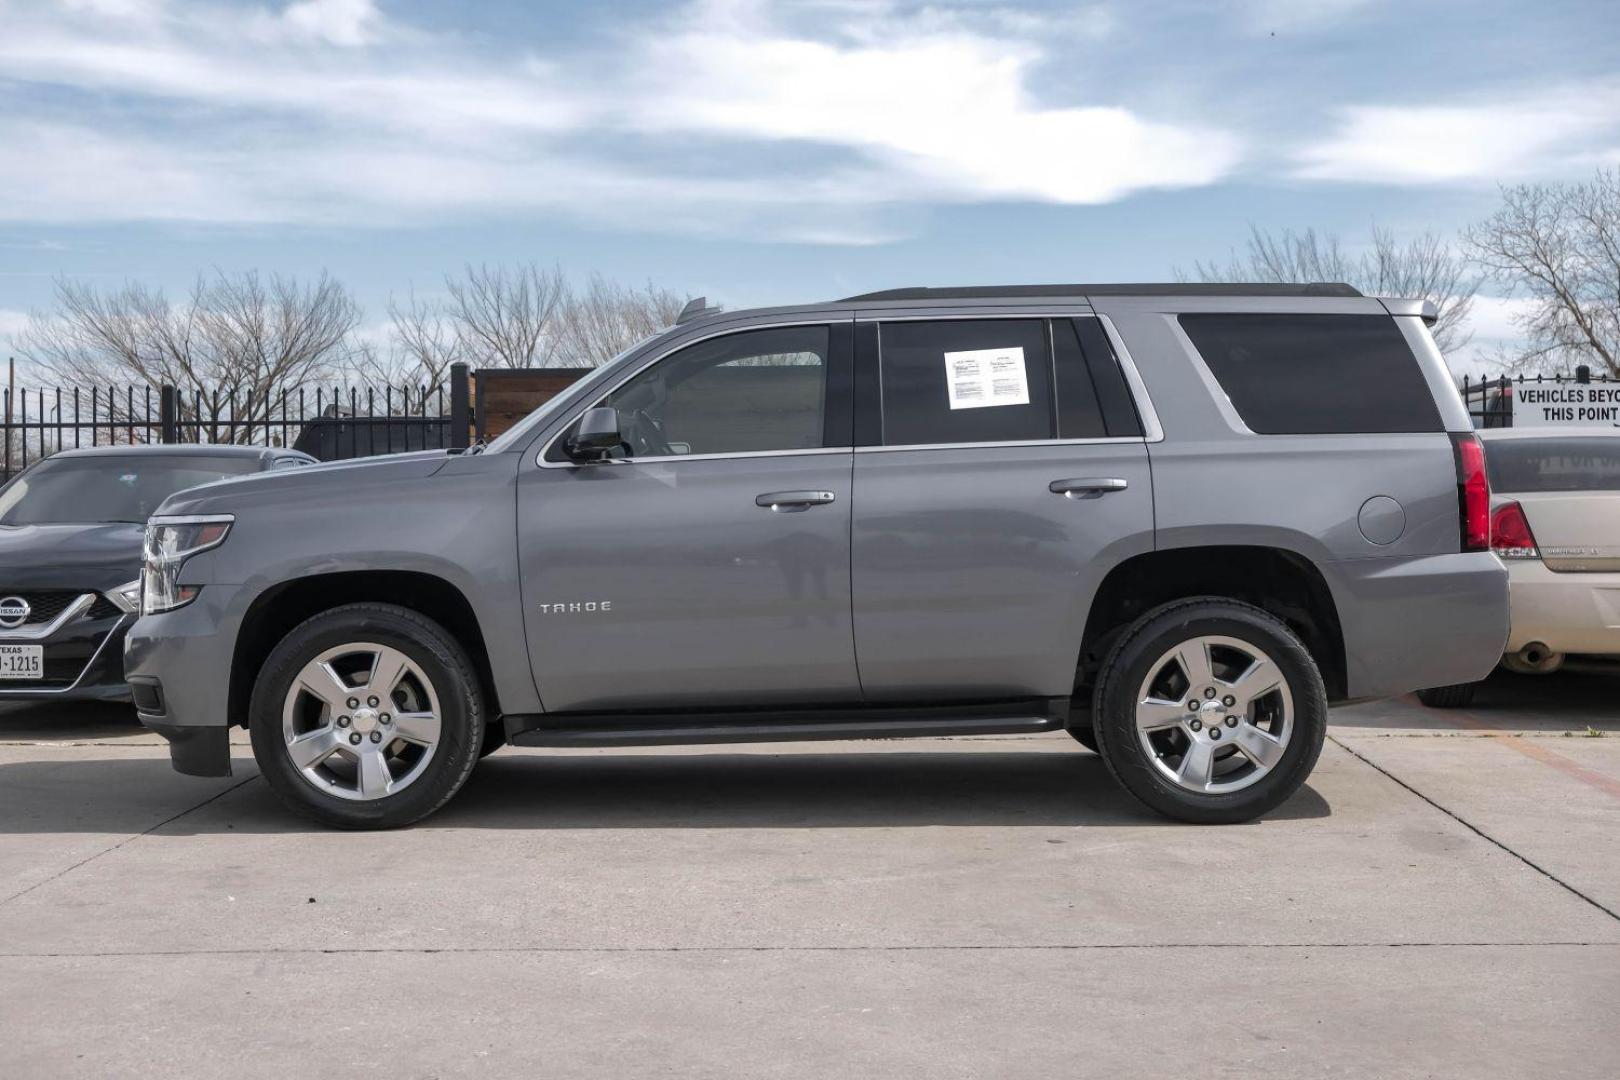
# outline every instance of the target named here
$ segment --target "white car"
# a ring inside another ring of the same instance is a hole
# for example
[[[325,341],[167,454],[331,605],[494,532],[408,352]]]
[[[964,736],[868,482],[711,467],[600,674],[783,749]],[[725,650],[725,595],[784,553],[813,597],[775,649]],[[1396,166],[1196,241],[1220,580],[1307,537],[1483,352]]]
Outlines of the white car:
[[[1560,669],[1569,655],[1620,659],[1620,430],[1487,429],[1478,433],[1484,442],[1491,493],[1491,547],[1510,570],[1511,628],[1502,667],[1521,674],[1546,674]],[[1464,707],[1471,701],[1476,684],[1462,684],[1419,691],[1420,700],[1434,707]]]

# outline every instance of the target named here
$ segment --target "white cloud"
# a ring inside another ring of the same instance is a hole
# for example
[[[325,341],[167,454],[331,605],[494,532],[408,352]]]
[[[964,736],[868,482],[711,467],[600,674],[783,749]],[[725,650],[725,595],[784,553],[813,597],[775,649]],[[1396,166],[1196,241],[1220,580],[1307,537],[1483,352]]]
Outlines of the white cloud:
[[[302,0],[286,7],[279,17],[288,27],[303,34],[341,46],[361,46],[371,40],[383,21],[372,0]]]
[[[1079,204],[1111,201],[1145,188],[1203,185],[1229,173],[1241,155],[1238,141],[1229,134],[1148,121],[1118,107],[1044,107],[1031,99],[1029,69],[1041,58],[1037,49],[956,31],[890,38],[879,44],[844,45],[794,36],[765,24],[718,30],[711,18],[702,28],[649,43],[632,122],[648,130],[682,128],[747,138],[816,141],[857,147],[902,174],[913,193],[938,198],[1006,198]]]
[[[1234,167],[1243,149],[1231,133],[1139,114],[1117,104],[1050,104],[1036,97],[1036,71],[1054,41],[1107,33],[1108,19],[1088,9],[1050,17],[992,5],[952,11],[898,3],[781,5],[735,0],[699,4],[622,31],[609,48],[503,54],[384,18],[371,0],[305,0],[282,7],[243,9],[171,0],[75,0],[75,6],[9,4],[0,67],[14,83],[52,89],[0,113],[0,135],[13,152],[0,177],[0,218],[26,221],[182,219],[235,222],[408,221],[533,209],[659,227],[827,242],[869,242],[894,235],[887,209],[902,203],[1010,200],[1097,204],[1147,189],[1212,183]],[[62,93],[84,95],[82,112]]]
[[[1339,128],[1325,139],[1306,146],[1298,156],[1297,175],[1308,179],[1421,184],[1502,181],[1547,174],[1598,161],[1591,148],[1594,139],[1620,142],[1620,83],[1606,82],[1465,105],[1350,106],[1339,111]]]
[[[1470,339],[1466,345],[1449,351],[1445,357],[1454,373],[1473,376],[1494,375],[1504,353],[1511,354],[1524,342],[1519,322],[1534,312],[1539,302],[1526,297],[1475,296],[1471,304],[1469,322]]]

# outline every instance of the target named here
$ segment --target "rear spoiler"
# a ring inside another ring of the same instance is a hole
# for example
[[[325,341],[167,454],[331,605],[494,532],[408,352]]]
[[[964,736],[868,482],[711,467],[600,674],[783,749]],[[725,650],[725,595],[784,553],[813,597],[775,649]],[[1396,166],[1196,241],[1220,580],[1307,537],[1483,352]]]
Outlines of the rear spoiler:
[[[1416,316],[1421,318],[1427,326],[1432,326],[1438,321],[1438,308],[1434,301],[1426,299],[1387,297],[1375,297],[1392,316]]]

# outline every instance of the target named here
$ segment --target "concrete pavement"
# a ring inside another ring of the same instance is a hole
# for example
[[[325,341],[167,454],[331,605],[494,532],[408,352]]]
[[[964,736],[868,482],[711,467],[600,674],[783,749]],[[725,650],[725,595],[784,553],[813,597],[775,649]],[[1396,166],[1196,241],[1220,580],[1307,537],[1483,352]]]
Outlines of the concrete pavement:
[[[1341,709],[1311,785],[1265,822],[1203,829],[1159,821],[1112,787],[1099,760],[1062,737],[612,751],[501,751],[444,811],[416,829],[379,835],[321,832],[284,813],[242,753],[231,781],[174,776],[157,742],[116,715],[0,714],[0,1076],[636,1076],[1614,1076],[1620,1049],[1612,1007],[1620,988],[1620,713],[1615,679],[1496,680],[1468,714],[1448,717],[1402,700]]]

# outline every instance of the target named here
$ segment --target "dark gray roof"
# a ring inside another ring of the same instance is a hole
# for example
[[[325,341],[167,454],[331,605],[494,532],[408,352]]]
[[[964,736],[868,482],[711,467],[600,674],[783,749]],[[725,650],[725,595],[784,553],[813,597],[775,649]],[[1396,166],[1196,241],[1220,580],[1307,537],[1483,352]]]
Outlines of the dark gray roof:
[[[845,298],[844,302],[924,300],[967,300],[985,298],[1119,296],[1283,297],[1362,297],[1362,293],[1348,284],[1336,283],[1281,284],[1273,283],[1150,283],[1144,284],[1109,283],[1105,284],[1063,284],[889,289]]]

